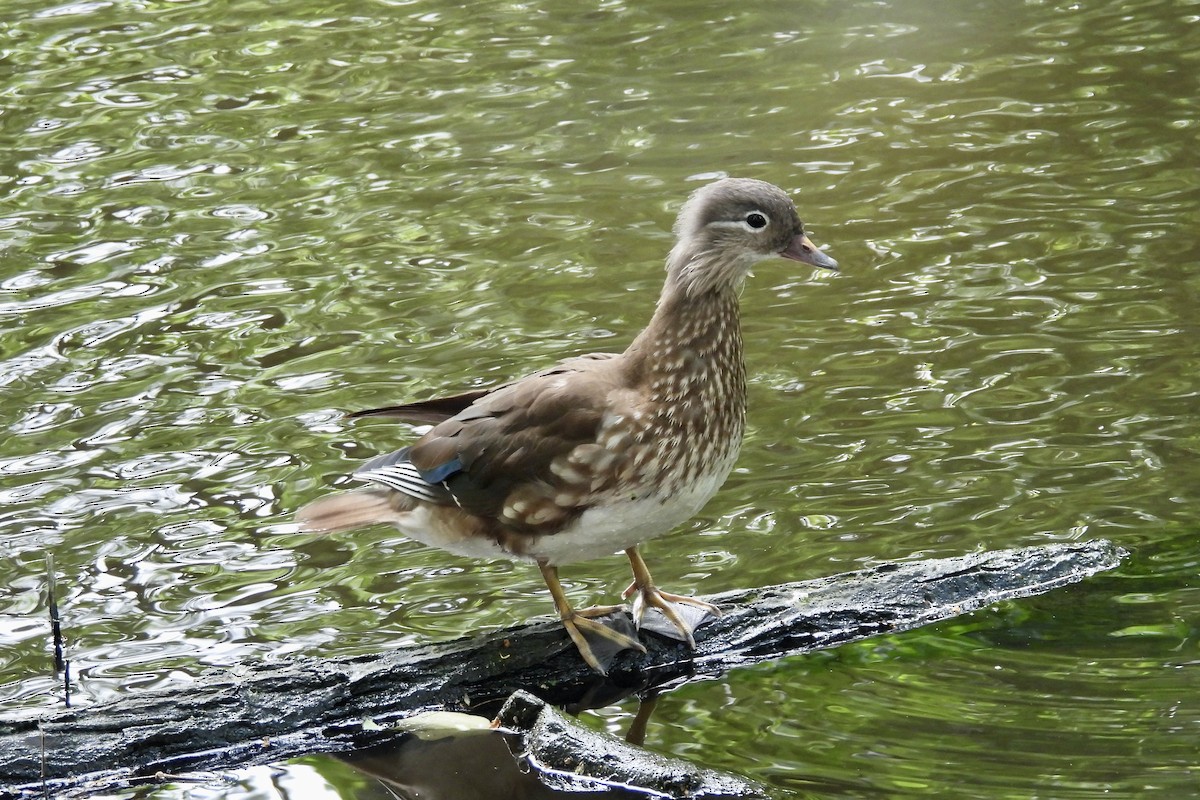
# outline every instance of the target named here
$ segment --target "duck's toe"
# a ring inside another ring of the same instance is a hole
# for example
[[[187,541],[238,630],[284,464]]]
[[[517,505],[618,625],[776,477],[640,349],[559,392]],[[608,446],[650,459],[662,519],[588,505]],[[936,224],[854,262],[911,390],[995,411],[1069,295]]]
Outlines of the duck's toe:
[[[697,628],[721,616],[719,608],[707,602],[690,597],[665,592],[652,585],[634,589],[633,617],[639,629],[645,629],[663,636],[686,642],[690,647],[695,648],[694,633]]]
[[[563,624],[585,662],[599,674],[606,675],[613,661],[619,653],[625,650],[634,650],[645,653],[647,648],[637,639],[637,629],[622,605],[579,610],[562,619]]]

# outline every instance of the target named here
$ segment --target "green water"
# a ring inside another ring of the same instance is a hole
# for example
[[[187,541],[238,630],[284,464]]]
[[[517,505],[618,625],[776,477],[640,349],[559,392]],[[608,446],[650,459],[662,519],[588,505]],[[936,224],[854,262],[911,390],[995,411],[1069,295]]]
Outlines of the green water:
[[[1133,552],[1119,573],[942,625],[739,672],[662,698],[646,746],[763,781],[779,798],[1200,798],[1200,557],[1195,546],[1200,485],[1200,156],[1200,4],[1193,2],[606,2],[501,3],[103,0],[62,4],[7,0],[0,24],[0,714],[46,714],[62,704],[48,655],[43,556],[55,554],[77,704],[101,701],[255,659],[373,652],[548,615],[550,603],[536,569],[453,558],[377,528],[334,539],[290,534],[290,513],[336,484],[361,459],[411,441],[411,430],[388,421],[344,422],[340,412],[499,382],[573,353],[621,349],[650,315],[675,212],[689,190],[722,173],[767,179],[790,190],[815,240],[844,266],[835,276],[781,261],[763,264],[744,292],[751,424],[737,472],[698,519],[646,550],[658,581],[676,592],[706,592],[820,576],[870,563],[1104,537]],[[237,774],[238,787],[162,788],[152,797],[242,797],[325,790],[348,799],[363,782],[323,758]],[[610,601],[629,581],[621,558],[563,570],[578,603]],[[627,704],[588,714],[589,725],[623,731],[635,709]]]

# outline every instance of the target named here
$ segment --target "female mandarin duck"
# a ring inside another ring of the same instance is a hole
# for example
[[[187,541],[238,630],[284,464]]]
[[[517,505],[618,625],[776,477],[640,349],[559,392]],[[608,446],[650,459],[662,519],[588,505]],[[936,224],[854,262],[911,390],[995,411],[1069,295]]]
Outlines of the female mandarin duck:
[[[652,320],[623,353],[582,355],[497,388],[351,415],[390,415],[435,426],[413,445],[366,462],[353,476],[373,486],[317,500],[298,511],[298,521],[309,531],[331,531],[389,522],[415,540],[464,556],[512,558],[537,562],[565,627],[585,661],[599,673],[620,649],[645,650],[636,638],[598,621],[621,607],[572,608],[559,582],[558,566],[625,551],[635,577],[624,597],[634,596],[633,616],[640,629],[646,608],[657,608],[676,631],[671,634],[693,646],[694,618],[720,613],[708,603],[658,590],[638,550],[639,543],[662,535],[698,512],[725,480],[736,459],[743,434],[746,397],[738,296],[742,283],[757,262],[777,256],[833,270],[838,264],[810,243],[789,197],[776,186],[758,180],[730,178],[699,188],[685,203],[674,226],[677,240],[667,259],[667,277]],[[701,610],[683,614],[681,605]]]

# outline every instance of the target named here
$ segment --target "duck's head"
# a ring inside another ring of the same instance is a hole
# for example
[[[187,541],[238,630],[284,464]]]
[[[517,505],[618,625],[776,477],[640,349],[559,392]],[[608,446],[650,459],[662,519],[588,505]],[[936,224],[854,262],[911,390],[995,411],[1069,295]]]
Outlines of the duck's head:
[[[767,182],[744,178],[726,178],[707,185],[695,191],[683,206],[675,223],[676,243],[668,259],[668,281],[683,289],[691,296],[714,289],[739,286],[757,262],[774,257],[783,257],[818,267],[837,270],[837,262],[822,252],[808,239],[791,199],[779,188]]]

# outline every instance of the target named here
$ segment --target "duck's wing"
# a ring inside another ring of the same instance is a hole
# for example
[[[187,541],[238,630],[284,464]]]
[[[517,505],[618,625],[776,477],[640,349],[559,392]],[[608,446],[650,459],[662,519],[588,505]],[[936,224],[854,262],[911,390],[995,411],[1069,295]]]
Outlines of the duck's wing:
[[[483,395],[454,416],[439,423],[411,447],[371,460],[354,477],[386,486],[421,501],[454,506],[513,531],[549,533],[559,529],[588,507],[592,497],[612,484],[635,449],[634,437],[619,435],[622,423],[635,417],[639,396],[625,382],[618,362],[609,357],[587,357],[570,360]]]

